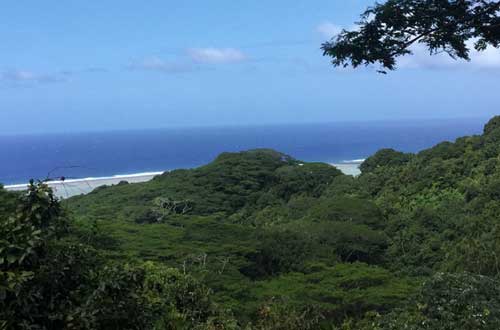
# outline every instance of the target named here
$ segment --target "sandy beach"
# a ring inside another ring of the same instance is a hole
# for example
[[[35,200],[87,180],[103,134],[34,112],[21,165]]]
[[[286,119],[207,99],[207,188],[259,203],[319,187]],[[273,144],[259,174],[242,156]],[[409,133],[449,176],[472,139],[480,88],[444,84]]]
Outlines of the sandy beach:
[[[129,183],[137,183],[149,181],[156,176],[165,173],[163,172],[145,172],[147,173],[142,173],[123,175],[118,175],[106,177],[102,177],[75,179],[69,179],[62,181],[50,181],[46,183],[53,189],[56,196],[62,198],[67,198],[82,194],[86,194],[99,187],[105,185],[116,185],[122,181],[126,181]],[[351,162],[329,164],[336,167],[347,175],[352,175],[356,176],[360,174],[359,166],[362,161],[355,161]],[[17,184],[15,185],[7,185],[3,188],[13,191],[21,191],[26,189],[27,184]]]
[[[88,178],[78,179],[70,179],[62,181],[50,181],[46,183],[54,190],[57,197],[66,198],[82,194],[86,194],[98,187],[105,185],[115,185],[122,181],[126,181],[129,183],[136,183],[149,181],[155,176],[163,174],[165,172],[148,172],[144,173],[141,173],[125,175],[118,175],[107,177]],[[21,191],[26,189],[27,184],[19,184],[15,185],[9,185],[5,186],[5,189],[15,191]]]
[[[362,162],[362,160],[354,162],[338,163],[333,163],[329,165],[331,165],[342,171],[344,174],[349,175],[357,176],[362,173],[361,172],[359,168]]]

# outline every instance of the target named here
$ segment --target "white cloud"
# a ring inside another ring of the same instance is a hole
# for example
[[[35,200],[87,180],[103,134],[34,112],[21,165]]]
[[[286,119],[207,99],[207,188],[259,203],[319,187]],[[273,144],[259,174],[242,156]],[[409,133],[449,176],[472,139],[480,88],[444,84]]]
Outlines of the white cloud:
[[[316,31],[321,34],[324,38],[330,39],[336,36],[341,33],[343,29],[341,26],[334,24],[330,22],[323,22],[316,27]]]
[[[459,59],[455,60],[445,53],[436,54],[431,56],[425,45],[421,44],[415,44],[410,48],[414,54],[398,58],[398,67],[410,69],[418,68],[433,69],[454,69],[458,68],[479,69],[500,69],[500,48],[496,48],[489,46],[485,51],[479,52],[474,49],[474,40],[470,40],[466,45],[471,49],[470,54],[471,61],[469,62]],[[340,26],[328,21],[326,21],[316,26],[316,32],[320,33],[322,37],[330,39],[341,33],[343,29],[350,31],[355,31],[359,30],[359,26],[355,25],[347,27]]]
[[[129,69],[134,70],[139,70],[158,71],[166,73],[179,73],[186,72],[194,70],[192,65],[176,61],[170,61],[164,60],[158,57],[152,56],[154,57],[149,57],[139,60],[135,60],[131,62],[128,66]]]
[[[168,73],[178,73],[195,71],[203,68],[202,64],[212,64],[235,63],[241,62],[247,60],[248,58],[244,53],[236,49],[230,48],[225,48],[221,49],[215,48],[194,48],[190,49],[187,49],[183,57],[179,57],[173,60],[166,60],[156,56],[147,57],[139,60],[134,60],[126,66],[131,70],[139,70],[154,71]]]
[[[481,52],[473,51],[472,58],[471,62],[475,65],[479,66],[483,68],[500,68],[500,49],[489,46],[485,51]]]
[[[241,51],[237,49],[231,48],[193,48],[187,50],[187,54],[190,58],[192,60],[198,63],[211,64],[236,63],[244,61],[248,59],[247,55]]]
[[[63,82],[67,81],[67,76],[69,76],[66,72],[62,72],[53,74],[42,74],[31,71],[23,70],[12,70],[8,71],[0,72],[0,80],[16,83],[52,83]]]
[[[438,69],[453,69],[458,68],[481,69],[500,69],[500,49],[489,46],[486,50],[481,52],[477,51],[473,48],[473,41],[469,41],[468,45],[471,50],[470,55],[471,61],[469,62],[459,59],[455,60],[445,53],[436,54],[431,56],[425,45],[419,44],[412,46],[413,55],[402,57],[398,60],[398,67],[403,68],[415,68]]]

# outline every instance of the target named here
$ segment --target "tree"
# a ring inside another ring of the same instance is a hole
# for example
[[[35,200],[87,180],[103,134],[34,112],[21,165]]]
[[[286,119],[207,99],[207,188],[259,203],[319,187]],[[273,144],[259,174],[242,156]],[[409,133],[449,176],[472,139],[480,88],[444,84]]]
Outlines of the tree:
[[[384,166],[402,166],[408,163],[411,159],[412,155],[396,151],[393,149],[381,149],[371,156],[364,161],[360,166],[360,170],[364,173],[372,172],[377,168]]]
[[[13,215],[0,217],[0,330],[4,327],[10,329],[34,329],[36,324],[41,329],[49,328],[54,329],[62,322],[61,311],[72,305],[72,298],[70,292],[78,286],[82,279],[74,270],[86,265],[77,246],[71,248],[67,244],[62,249],[60,245],[60,238],[67,230],[67,220],[58,201],[54,196],[52,190],[44,183],[35,183],[31,181],[26,193],[19,196],[16,209]]]
[[[16,197],[16,202],[10,207],[12,215],[0,214],[0,330],[58,329],[140,329],[171,330],[184,329],[211,330],[218,329],[223,330],[238,329],[236,321],[227,313],[216,305],[211,297],[211,290],[195,279],[178,270],[150,262],[123,264],[124,258],[118,263],[105,259],[95,250],[79,241],[70,219],[50,188],[45,183],[32,181],[24,194],[10,194]],[[0,191],[3,200],[9,200],[7,192]]]
[[[465,273],[457,274],[438,273],[428,280],[422,287],[420,291],[410,302],[410,306],[402,310],[398,308],[378,320],[370,320],[366,326],[358,326],[357,329],[370,330],[394,330],[399,329],[424,330],[452,330],[456,329],[467,330],[489,330],[500,329],[500,315],[499,310],[500,304],[499,295],[500,291],[498,279]]]
[[[428,48],[431,54],[446,53],[454,59],[458,58],[470,60],[470,42],[477,51],[483,51],[489,46],[500,47],[500,1],[474,0],[389,0],[383,3],[367,9],[361,16],[361,21],[357,23],[360,29],[354,31],[343,30],[335,39],[322,44],[323,55],[332,57],[332,65],[346,67],[351,66],[355,68],[362,65],[380,64],[382,68],[380,72],[385,73],[396,68],[396,57],[412,54],[411,46],[418,43],[423,44]]]

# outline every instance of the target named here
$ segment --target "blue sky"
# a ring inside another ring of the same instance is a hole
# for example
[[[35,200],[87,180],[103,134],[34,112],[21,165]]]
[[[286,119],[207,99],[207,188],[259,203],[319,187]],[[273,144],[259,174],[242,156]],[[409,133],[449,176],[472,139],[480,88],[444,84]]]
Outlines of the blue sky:
[[[363,10],[374,2],[362,0],[336,1],[246,1],[223,0],[205,1],[112,1],[37,1],[17,0],[3,4],[0,16],[0,134],[152,128],[178,126],[281,124],[305,122],[323,122],[425,118],[486,117],[498,114],[498,91],[500,67],[500,50],[490,48],[485,54],[475,54],[471,63],[462,62],[456,63],[444,57],[429,58],[423,49],[416,48],[414,57],[401,60],[399,71],[384,75],[377,74],[374,69],[346,70],[334,69],[320,51],[320,44],[342,28],[350,28]]]

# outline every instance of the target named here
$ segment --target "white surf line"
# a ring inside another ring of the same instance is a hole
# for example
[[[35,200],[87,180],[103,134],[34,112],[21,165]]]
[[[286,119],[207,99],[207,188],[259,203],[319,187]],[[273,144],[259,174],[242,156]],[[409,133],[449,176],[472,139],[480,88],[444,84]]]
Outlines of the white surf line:
[[[363,163],[366,159],[354,159],[352,160],[345,160],[340,163],[344,164],[359,164]]]
[[[130,174],[120,174],[111,176],[99,177],[92,177],[73,179],[61,180],[57,180],[45,181],[49,185],[58,185],[66,183],[79,183],[83,182],[83,183],[91,181],[92,182],[110,180],[115,180],[131,178],[137,178],[155,176],[163,174],[168,171],[161,171],[157,172],[146,172]],[[5,185],[4,188],[10,190],[25,188],[28,186],[28,182],[23,184],[19,184]]]

